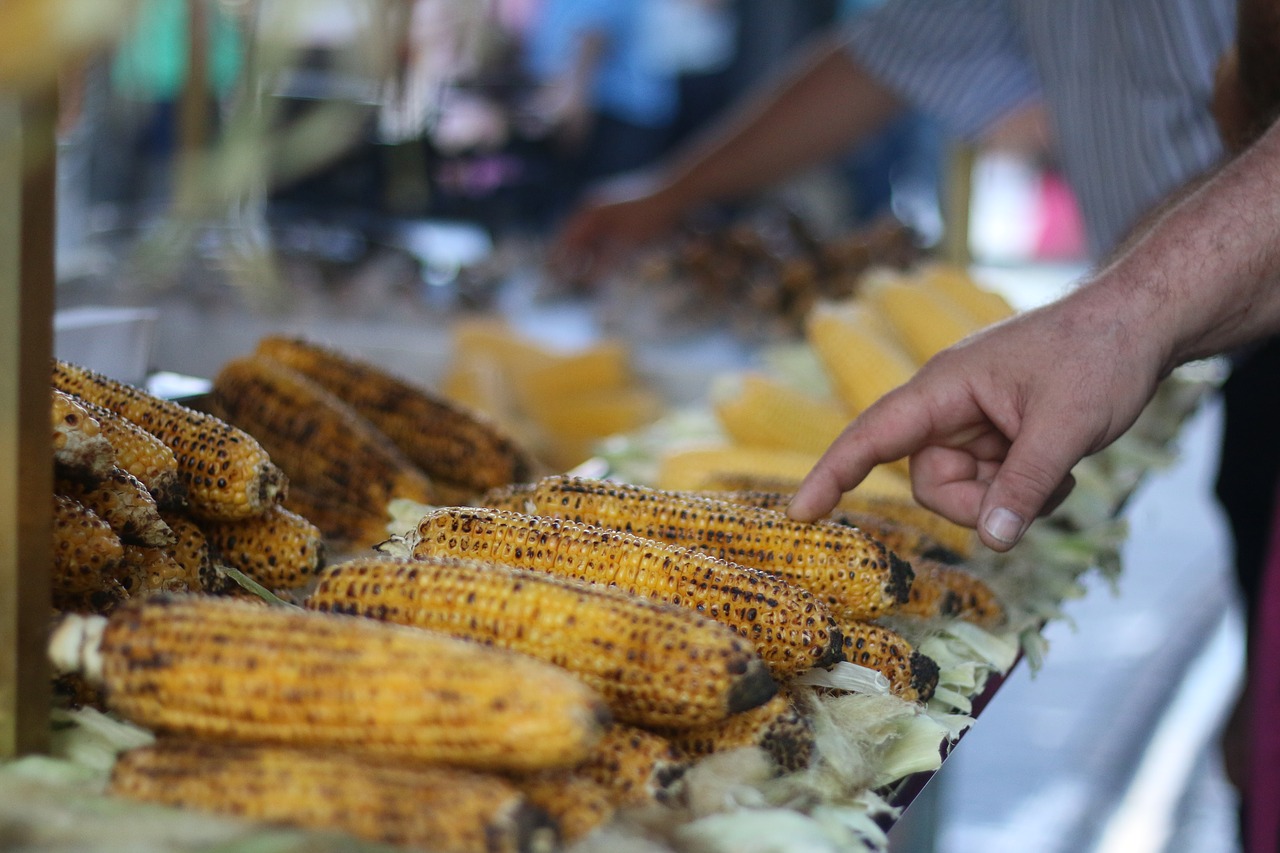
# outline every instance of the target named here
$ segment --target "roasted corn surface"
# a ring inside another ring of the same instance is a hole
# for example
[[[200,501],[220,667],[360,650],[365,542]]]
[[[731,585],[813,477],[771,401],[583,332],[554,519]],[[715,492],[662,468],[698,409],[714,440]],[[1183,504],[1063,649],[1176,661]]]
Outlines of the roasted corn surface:
[[[935,661],[915,649],[903,636],[888,628],[865,621],[851,620],[841,624],[845,638],[845,654],[848,661],[880,672],[889,680],[890,692],[908,701],[927,702],[933,695],[937,685],[939,670]]]
[[[68,594],[91,593],[102,589],[105,581],[123,558],[123,543],[108,523],[83,504],[67,496],[53,495],[53,504],[51,585],[54,594]]]
[[[102,434],[110,443],[115,451],[116,465],[138,478],[162,507],[181,507],[187,502],[187,490],[175,452],[159,438],[112,410],[85,400],[80,400],[81,405],[98,421]]]
[[[291,607],[264,607],[216,596],[156,596],[119,607],[106,624],[100,641],[100,675],[110,706],[124,718],[155,731],[224,742],[281,744],[343,750],[368,756],[513,770],[531,770],[572,765],[584,759],[600,735],[609,713],[597,695],[568,672],[523,656],[431,632],[349,616],[311,612]],[[81,626],[73,622],[54,638],[72,636]],[[76,669],[62,661],[59,669]]]
[[[409,560],[375,557],[356,559],[327,568],[305,603],[311,609],[372,617],[431,630],[526,654],[571,671],[604,697],[617,720],[638,724],[680,727],[708,724],[766,701],[778,688],[753,647],[729,628],[682,607],[662,604],[616,589],[497,564],[443,557]]]
[[[52,447],[55,464],[66,474],[92,480],[106,476],[116,463],[115,451],[109,440],[103,434],[99,423],[78,399],[55,388],[51,392],[51,414]]]
[[[190,511],[198,516],[216,518],[239,518],[259,514],[274,502],[287,485],[286,478],[254,437],[214,416],[154,396],[145,391],[64,361],[54,361],[53,382],[55,387],[113,411],[156,436],[174,452],[185,484]]]
[[[795,522],[780,512],[700,496],[602,480],[559,475],[540,479],[531,498],[537,514],[611,528],[685,547],[778,576],[819,596],[836,614],[870,619],[892,611],[908,599],[912,573],[911,566],[876,540],[858,530],[831,524]]]
[[[163,738],[154,745],[126,751],[114,766],[108,792],[124,798],[314,830],[334,830],[367,840],[445,853],[518,853],[553,849],[559,832],[550,818],[509,782],[497,776],[458,769],[377,762],[336,751],[269,746],[228,745]]]
[[[124,469],[113,466],[105,476],[91,483],[67,477],[55,477],[55,492],[73,498],[92,510],[118,534],[123,542],[154,547],[173,545],[175,534],[162,517],[154,497],[138,479]]]
[[[256,353],[280,362],[301,373],[343,400],[390,438],[404,454],[432,478],[477,491],[524,479],[530,475],[531,461],[523,449],[489,418],[452,402],[420,386],[398,378],[378,366],[318,344],[295,338],[272,336],[260,340]]]
[[[794,772],[808,767],[817,753],[814,721],[792,699],[787,692],[780,692],[766,704],[713,725],[669,733],[673,747],[692,761],[715,753],[749,747],[759,748],[769,755],[780,772]]]
[[[838,660],[842,642],[830,611],[815,596],[774,576],[701,553],[619,531],[553,518],[483,508],[442,507],[427,514],[407,539],[413,557],[446,556],[474,558],[605,585],[612,585],[629,593],[690,608],[730,627],[750,641],[778,679]]]
[[[576,771],[606,786],[616,804],[622,807],[640,806],[656,803],[672,804],[680,800],[684,776],[689,766],[689,759],[677,750],[671,738],[657,732],[623,724],[614,724],[593,749],[588,758]]]
[[[999,627],[1005,620],[1005,608],[999,597],[987,583],[965,568],[921,559],[917,563],[918,571],[909,602],[902,607],[900,614],[926,618],[949,617],[959,618],[989,629]]]
[[[325,547],[320,529],[309,520],[277,503],[262,515],[244,520],[202,523],[201,528],[211,548],[220,561],[243,572],[271,590],[288,590],[302,587],[311,582],[324,561]]]

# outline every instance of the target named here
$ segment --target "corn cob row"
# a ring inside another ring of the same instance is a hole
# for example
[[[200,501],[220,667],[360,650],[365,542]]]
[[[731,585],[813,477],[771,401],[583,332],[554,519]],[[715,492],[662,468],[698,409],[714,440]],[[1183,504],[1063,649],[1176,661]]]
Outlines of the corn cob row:
[[[614,530],[562,520],[480,508],[446,507],[429,512],[405,540],[412,557],[450,556],[484,560],[605,585],[613,585],[629,593],[690,608],[729,626],[753,643],[775,677],[782,679],[816,666],[828,665],[839,659],[841,640],[833,618],[818,598],[775,577],[697,552]]]
[[[124,555],[123,543],[110,525],[87,507],[74,499],[63,495],[53,495],[52,562],[52,589],[55,596],[66,595],[92,594],[104,588],[111,572],[119,565]]]
[[[555,848],[558,831],[546,813],[532,805],[512,784],[494,775],[441,767],[409,766],[370,761],[338,752],[256,745],[252,746],[188,742],[163,737],[153,745],[126,751],[114,766],[108,792],[124,798],[311,829],[335,830],[367,840],[448,853],[518,853]]]
[[[55,464],[69,475],[91,480],[105,477],[116,463],[116,454],[112,445],[102,433],[101,425],[77,399],[57,389],[51,389],[51,414],[52,446]]]
[[[1005,608],[992,588],[972,573],[960,567],[920,559],[917,563],[917,575],[911,591],[910,599],[899,611],[899,615],[927,618],[952,617],[968,621],[988,629],[998,627],[1005,620]]]
[[[299,588],[309,583],[323,564],[324,544],[320,528],[304,517],[277,503],[261,516],[237,521],[205,522],[199,524],[210,547],[222,562],[243,572],[271,590],[286,590]]]
[[[845,639],[845,654],[848,661],[878,671],[888,679],[891,693],[907,701],[926,702],[932,697],[937,685],[939,671],[936,662],[916,650],[904,637],[888,628],[865,621],[850,620],[842,623]]]
[[[160,547],[172,544],[176,536],[161,516],[155,498],[136,477],[119,467],[113,467],[106,476],[90,485],[71,478],[59,477],[55,478],[55,492],[76,500],[94,512],[112,528],[124,543]]]
[[[313,380],[344,401],[389,437],[411,460],[431,477],[474,492],[527,478],[531,470],[531,461],[514,440],[485,416],[463,408],[419,386],[406,382],[371,364],[303,340],[275,336],[260,340],[256,353],[280,362]]]
[[[187,500],[187,489],[174,451],[157,437],[110,409],[85,400],[78,401],[99,423],[102,434],[115,449],[116,465],[136,477],[146,488],[160,506],[168,508],[184,506]]]
[[[362,504],[380,511],[395,497],[431,504],[438,498],[430,480],[387,438],[343,401],[301,374],[270,359],[252,356],[226,362],[213,381],[210,407],[222,417],[253,434],[289,476],[290,481],[318,495],[335,500]]]
[[[812,718],[801,710],[786,692],[782,692],[765,704],[739,715],[735,715],[716,725],[670,733],[671,742],[678,752],[694,760],[716,753],[754,746],[764,751],[774,762],[780,772],[795,772],[809,766],[817,750],[815,730]]]
[[[262,607],[218,596],[157,596],[126,602],[107,619],[68,617],[56,628],[49,652],[56,672],[82,672],[91,682],[103,684],[109,706],[124,718],[155,731],[214,741],[339,749],[367,757],[442,763],[476,768],[526,771],[569,766],[584,760],[599,737],[609,713],[597,695],[569,673],[526,657],[437,634],[359,618],[306,611],[290,607]]]
[[[792,521],[783,514],[722,500],[628,484],[565,476],[551,476],[537,482],[532,498],[537,514],[615,529],[703,552],[731,562],[765,571],[812,592],[835,613],[870,619],[892,611],[908,599],[912,567],[880,543],[856,529],[827,524],[809,524]]]
[[[891,551],[912,563],[913,569],[917,569],[914,561],[918,558],[947,563],[960,563],[960,556],[934,540],[921,530],[868,513],[842,509],[837,507],[823,520],[862,530],[885,545]],[[707,490],[694,492],[697,496],[718,499],[774,511],[785,511],[795,491],[749,490]]]
[[[495,564],[441,557],[406,560],[373,556],[328,567],[305,603],[309,609],[365,616],[439,632],[515,651],[569,670],[606,699],[615,719],[640,725],[677,727],[705,725],[765,702],[778,688],[753,648],[730,629],[683,608],[661,604],[614,589]]]
[[[73,364],[55,360],[52,371],[54,387],[114,411],[158,438],[174,452],[186,487],[190,511],[201,518],[240,518],[260,514],[286,489],[286,477],[251,435],[215,417],[154,396],[142,390]]]

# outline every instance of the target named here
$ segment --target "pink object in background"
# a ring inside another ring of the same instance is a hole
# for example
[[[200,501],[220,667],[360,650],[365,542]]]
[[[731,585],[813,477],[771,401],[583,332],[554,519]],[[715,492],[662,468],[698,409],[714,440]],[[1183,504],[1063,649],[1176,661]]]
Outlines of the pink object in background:
[[[1047,261],[1069,261],[1080,260],[1086,256],[1086,250],[1083,223],[1074,194],[1063,178],[1051,170],[1041,174],[1040,186],[1039,213],[1040,223],[1033,250],[1035,259]]]

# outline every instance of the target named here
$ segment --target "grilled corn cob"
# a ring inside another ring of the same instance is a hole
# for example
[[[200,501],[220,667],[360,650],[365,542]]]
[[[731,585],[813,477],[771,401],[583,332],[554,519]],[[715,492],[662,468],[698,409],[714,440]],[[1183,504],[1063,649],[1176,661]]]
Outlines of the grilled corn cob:
[[[837,395],[855,415],[863,411],[887,392],[906,382],[915,373],[916,363],[897,341],[885,333],[883,323],[869,306],[852,302],[848,303],[820,305],[810,312],[806,322],[806,338],[821,361]]]
[[[292,484],[283,505],[289,510],[315,524],[328,544],[338,551],[359,551],[369,549],[387,539],[389,535],[387,527],[391,517],[384,507],[375,507],[319,495],[297,484]]]
[[[59,477],[55,478],[55,492],[75,499],[93,511],[109,525],[125,543],[159,547],[171,545],[175,539],[174,533],[161,516],[156,501],[140,481],[122,468],[113,467],[106,476],[90,485],[72,478]]]
[[[678,727],[708,724],[766,701],[777,687],[753,648],[730,629],[686,609],[658,603],[614,589],[496,564],[442,557],[409,560],[375,557],[352,560],[326,568],[305,604],[310,609],[379,618],[516,651],[568,669],[603,696],[617,720],[642,725]]]
[[[79,400],[55,388],[51,393],[51,412],[52,448],[56,465],[67,474],[92,481],[107,476],[116,462],[115,449],[102,433],[101,426]]]
[[[455,769],[374,762],[338,752],[256,745],[252,746],[193,742],[162,738],[154,744],[124,752],[113,768],[108,793],[130,799],[310,829],[336,830],[367,840],[448,853],[522,853],[531,849],[551,850],[558,832],[544,811],[533,806],[512,784],[495,775]]]
[[[823,520],[860,529],[881,542],[891,551],[912,563],[916,570],[915,560],[919,558],[947,563],[961,562],[958,555],[935,541],[919,529],[900,524],[879,516],[837,508]],[[747,489],[735,491],[708,490],[694,492],[699,496],[719,499],[750,506],[784,512],[795,491],[764,491]]]
[[[794,772],[808,767],[817,751],[814,721],[798,707],[786,692],[781,692],[765,704],[711,726],[669,733],[672,745],[680,753],[694,760],[719,752],[748,747],[760,748],[773,760],[781,772]]]
[[[607,786],[574,770],[543,771],[543,772],[512,779],[513,784],[528,798],[530,803],[544,811],[559,828],[561,840],[566,844],[572,844],[610,820],[617,810],[612,793]]]
[[[159,438],[108,408],[81,399],[80,403],[98,421],[103,436],[111,443],[116,455],[116,465],[136,477],[147,489],[159,505],[165,507],[179,507],[185,505],[187,492],[175,452]]]
[[[617,587],[629,593],[688,607],[729,626],[753,643],[775,677],[785,678],[811,668],[836,662],[842,645],[833,617],[818,598],[773,576],[700,553],[618,531],[556,519],[481,508],[444,507],[428,513],[406,539],[413,557],[449,556],[479,559]]]
[[[692,447],[672,451],[660,457],[656,483],[658,487],[674,491],[700,490],[721,488],[720,483],[754,481],[790,482],[795,489],[817,460],[814,453],[726,444],[725,445]],[[894,465],[879,465],[872,469],[858,488],[858,492],[904,499],[911,497],[911,483]]]
[[[907,601],[912,575],[911,566],[860,530],[829,524],[810,524],[792,521],[782,513],[700,496],[614,482],[560,475],[544,478],[537,483],[532,498],[537,514],[615,529],[708,553],[716,557],[773,574],[815,594],[837,615],[871,618],[890,612]]]
[[[166,550],[181,567],[183,577],[187,578],[190,589],[213,593],[226,591],[233,583],[225,578],[215,567],[209,544],[199,522],[176,510],[161,510],[161,514],[175,535],[175,543]]]
[[[593,749],[585,762],[575,768],[575,772],[606,786],[615,804],[625,808],[655,803],[671,804],[680,800],[684,775],[690,763],[675,747],[671,739],[660,733],[622,724],[614,724],[605,734]]]
[[[309,583],[323,564],[324,545],[319,528],[307,519],[280,505],[274,505],[261,516],[237,521],[203,522],[200,526],[212,550],[221,562],[243,572],[271,590],[297,589]]]
[[[973,557],[976,538],[972,530],[955,523],[915,503],[913,499],[865,493],[859,489],[843,495],[838,506],[843,510],[894,522],[902,526],[918,530],[963,560]]]
[[[849,620],[842,623],[842,629],[845,639],[845,656],[848,661],[880,672],[888,679],[891,693],[907,701],[926,702],[933,696],[939,673],[936,662],[914,649],[910,642],[896,632],[882,626],[859,620]]]
[[[226,420],[254,434],[292,481],[314,494],[333,500],[362,504],[381,511],[391,499],[399,497],[430,504],[438,498],[430,481],[387,437],[340,399],[297,371],[258,355],[227,361],[214,379],[210,407]]]
[[[93,593],[103,589],[112,572],[123,558],[123,543],[107,522],[81,503],[65,495],[53,495],[52,553],[52,590],[55,595],[72,595]]]
[[[434,633],[365,619],[284,607],[262,607],[220,596],[155,596],[121,605],[108,620],[66,618],[55,631],[49,651],[56,671],[81,671],[91,682],[104,684],[109,707],[126,719],[155,731],[214,741],[338,749],[368,757],[440,763],[500,770],[531,770],[570,766],[586,758],[609,714],[597,695],[567,672],[531,658]]]
[[[166,549],[125,544],[124,556],[120,564],[114,571],[114,575],[131,597],[143,597],[160,592],[179,593],[201,591],[202,583],[199,573],[192,573]]]
[[[378,367],[312,343],[285,337],[266,337],[259,342],[256,352],[293,368],[336,395],[388,436],[406,456],[432,478],[476,491],[527,478],[532,463],[516,442],[488,418],[460,407],[426,389],[400,379]]]
[[[998,627],[1005,619],[1005,611],[1003,605],[993,590],[978,577],[961,567],[948,565],[921,559],[915,565],[917,571],[916,580],[913,584],[909,601],[900,608],[899,614],[925,618],[954,617],[988,628]]]
[[[238,518],[261,514],[286,487],[286,479],[256,439],[247,433],[215,417],[154,396],[144,391],[73,364],[55,360],[53,367],[53,383],[57,388],[114,411],[157,437],[174,451],[185,484],[191,512],[201,517],[218,518]]]

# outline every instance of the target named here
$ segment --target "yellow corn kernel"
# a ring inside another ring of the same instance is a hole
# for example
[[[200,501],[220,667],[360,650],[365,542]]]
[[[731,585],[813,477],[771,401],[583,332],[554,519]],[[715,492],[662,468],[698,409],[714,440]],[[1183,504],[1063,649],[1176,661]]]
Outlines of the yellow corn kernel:
[[[614,530],[557,519],[482,508],[444,507],[428,513],[406,539],[413,557],[447,556],[479,559],[605,585],[612,585],[629,593],[690,608],[731,627],[753,644],[776,678],[782,678],[837,661],[841,643],[833,618],[822,602],[808,592],[764,572],[735,565],[703,553]]]
[[[270,590],[286,590],[299,588],[311,582],[324,561],[324,544],[320,528],[302,516],[277,503],[261,516],[242,520],[222,522],[201,522],[200,526],[212,550],[221,562],[245,573]]]
[[[858,620],[849,620],[842,623],[846,658],[849,662],[878,671],[888,679],[891,693],[907,701],[926,702],[932,697],[938,681],[938,667],[935,661],[917,651],[904,637],[888,628],[869,622]]]
[[[809,315],[806,322],[806,338],[822,363],[836,393],[853,414],[860,413],[885,394],[909,380],[917,367],[916,360],[894,339],[886,335],[881,321],[869,306],[855,302],[819,305]]]
[[[302,746],[343,751],[369,757],[516,771],[572,766],[586,758],[608,719],[608,710],[596,694],[566,671],[524,656],[427,631],[355,617],[307,611],[290,606],[263,607],[224,597],[158,595],[125,603],[106,620],[66,618],[55,631],[50,650],[56,671],[79,671],[95,683],[103,683],[110,708],[126,719],[155,731],[211,741]]]
[[[812,454],[814,462],[853,419],[846,406],[834,400],[816,397],[763,374],[747,373],[737,377],[731,389],[721,389],[722,393],[713,403],[715,413],[726,434],[738,445],[797,451]]]
[[[716,753],[747,747],[759,748],[769,756],[781,772],[796,772],[809,766],[817,750],[815,728],[812,717],[802,711],[787,692],[781,692],[767,703],[743,713],[735,715],[716,725],[670,733],[671,742],[679,752],[694,760]]]
[[[52,447],[56,466],[69,475],[93,480],[106,476],[116,463],[116,454],[110,442],[102,433],[100,424],[78,399],[55,388],[51,392],[51,411]]]
[[[174,451],[186,488],[191,512],[202,517],[225,518],[247,517],[264,511],[286,487],[285,477],[258,442],[251,435],[211,415],[193,410],[175,402],[161,399],[144,391],[67,362],[54,361],[52,382],[60,389],[116,412],[157,437]]]
[[[111,573],[118,565],[123,557],[123,543],[107,522],[80,502],[63,495],[53,495],[52,551],[52,589],[55,594],[73,595],[93,592],[103,589]]]
[[[163,738],[152,745],[123,752],[113,769],[108,792],[122,798],[315,830],[333,830],[370,841],[449,853],[519,853],[536,844],[553,847],[557,833],[553,823],[509,782],[495,775],[457,769],[376,762],[337,752],[259,745],[236,745],[194,742]]]
[[[136,477],[148,490],[160,506],[177,508],[187,503],[187,489],[174,451],[159,438],[108,408],[81,399],[80,404],[99,422],[102,434],[115,449],[116,465]]]
[[[172,545],[176,535],[162,518],[155,500],[147,489],[136,477],[119,467],[113,467],[104,478],[91,484],[70,478],[60,477],[55,478],[55,491],[75,499],[93,511],[113,529],[124,543],[156,547]]]
[[[912,577],[911,567],[881,543],[856,529],[827,523],[794,522],[783,513],[707,497],[609,481],[566,476],[551,476],[538,481],[532,497],[536,514],[615,529],[702,552],[782,578],[816,595],[835,615],[869,619],[891,612],[907,600]]]
[[[382,510],[395,497],[431,504],[438,498],[428,476],[417,468],[392,441],[351,407],[302,374],[271,359],[253,355],[226,362],[215,377],[210,405],[220,416],[255,435],[292,481],[315,495],[334,501],[365,504],[372,510]]]
[[[917,575],[911,591],[910,600],[902,606],[899,614],[924,618],[958,618],[989,629],[1000,626],[1005,618],[1005,609],[998,596],[983,580],[961,567],[922,559],[916,564]]]
[[[614,724],[594,747],[585,762],[575,768],[575,772],[606,786],[614,803],[621,807],[643,806],[655,803],[674,804],[682,797],[684,775],[690,765],[688,759],[677,750],[669,736],[657,732],[623,724]]]
[[[198,521],[183,513],[173,510],[161,510],[162,516],[175,535],[175,542],[166,550],[182,568],[182,576],[187,578],[190,589],[213,593],[224,592],[236,585],[216,570],[208,541]]]
[[[162,592],[173,593],[201,591],[201,579],[198,573],[192,573],[166,549],[125,544],[124,557],[115,572],[116,578],[126,590],[131,598],[142,597]]]
[[[729,628],[686,609],[654,602],[619,590],[492,563],[441,557],[413,560],[375,557],[352,560],[326,568],[305,604],[309,609],[363,616],[434,631],[517,652],[567,669],[603,696],[616,720],[642,725],[678,727],[707,724],[766,701],[778,688],[752,647]]]
[[[511,780],[533,805],[546,812],[559,828],[561,840],[566,844],[572,844],[611,820],[617,810],[612,793],[607,786],[574,770],[556,770],[516,777]]]
[[[934,263],[922,267],[914,276],[921,286],[932,288],[945,294],[962,307],[983,326],[993,324],[1016,314],[1016,309],[1000,294],[981,285],[966,271],[953,265],[941,263]]]
[[[489,418],[459,406],[421,386],[405,381],[374,365],[306,341],[281,337],[267,337],[258,342],[257,353],[297,370],[344,401],[383,432],[429,477],[471,490],[483,490],[529,477],[531,462],[524,450]]]
[[[654,483],[657,487],[673,491],[718,489],[724,483],[765,482],[790,484],[793,491],[817,462],[818,455],[806,452],[748,447],[732,444],[680,448],[667,453],[659,459],[659,469]],[[892,466],[882,465],[874,467],[858,488],[859,492],[905,499],[911,496],[911,482]]]
[[[385,506],[379,507],[318,495],[301,486],[292,484],[283,506],[317,526],[326,542],[326,551],[349,552],[364,551],[386,540],[390,535],[387,528],[391,518]]]
[[[920,286],[907,278],[897,276],[871,282],[863,288],[861,298],[886,318],[904,348],[919,366],[939,351],[958,342],[979,329],[982,324],[966,312],[962,307],[943,292]]]

